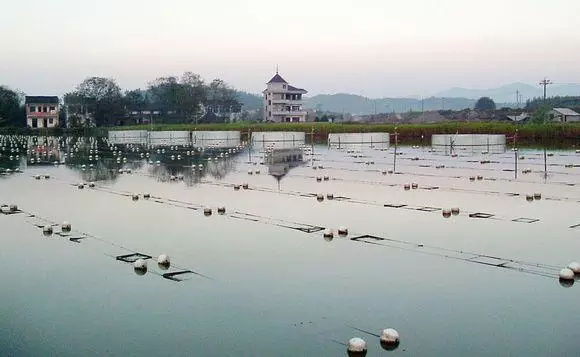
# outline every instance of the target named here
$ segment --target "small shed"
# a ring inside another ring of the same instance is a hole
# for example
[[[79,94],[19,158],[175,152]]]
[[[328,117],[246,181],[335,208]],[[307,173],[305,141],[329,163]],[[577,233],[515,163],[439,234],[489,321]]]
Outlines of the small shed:
[[[554,108],[549,112],[549,116],[551,120],[552,121],[564,123],[569,122],[576,122],[580,121],[580,114],[571,109],[567,108]]]

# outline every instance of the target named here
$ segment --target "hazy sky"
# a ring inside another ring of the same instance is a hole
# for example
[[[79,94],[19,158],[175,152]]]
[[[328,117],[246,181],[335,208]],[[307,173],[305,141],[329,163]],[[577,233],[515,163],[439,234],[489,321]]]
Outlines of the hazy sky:
[[[536,83],[545,76],[558,83],[580,83],[580,0],[307,0],[203,0],[3,0],[0,15],[0,83],[33,95],[61,94],[71,90],[87,76],[114,77],[123,89],[144,88],[147,82],[157,77],[191,71],[198,73],[208,80],[218,77],[240,90],[260,92],[278,64],[282,75],[292,84],[307,89],[312,94],[346,92],[375,97],[387,96],[428,95],[450,87],[486,88],[514,82]]]

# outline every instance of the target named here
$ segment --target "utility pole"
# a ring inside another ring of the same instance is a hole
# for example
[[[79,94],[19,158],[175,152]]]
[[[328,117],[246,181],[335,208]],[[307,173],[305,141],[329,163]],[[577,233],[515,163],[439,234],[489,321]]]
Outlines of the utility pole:
[[[552,83],[549,79],[545,78],[543,80],[538,83],[542,86],[543,86],[543,101],[545,105],[546,97],[546,91],[547,85],[553,84]]]

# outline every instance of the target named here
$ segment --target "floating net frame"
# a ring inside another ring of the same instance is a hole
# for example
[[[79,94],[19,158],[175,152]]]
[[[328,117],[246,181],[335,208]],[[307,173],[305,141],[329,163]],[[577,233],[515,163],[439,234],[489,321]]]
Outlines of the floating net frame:
[[[456,153],[461,153],[480,154],[484,152],[492,154],[505,153],[506,151],[506,136],[503,134],[433,134],[431,137],[431,147],[436,152],[441,152],[446,155],[450,155]]]
[[[390,134],[381,132],[371,132],[369,133],[329,133],[327,141],[329,149],[359,149],[366,146],[377,149],[387,149],[390,145]]]

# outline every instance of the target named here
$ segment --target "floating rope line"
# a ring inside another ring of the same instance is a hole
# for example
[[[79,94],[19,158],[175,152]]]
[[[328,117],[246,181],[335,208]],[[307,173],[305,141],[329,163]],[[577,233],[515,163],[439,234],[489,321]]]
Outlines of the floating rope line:
[[[350,238],[350,240],[362,243],[424,254],[438,257],[447,258],[472,263],[507,269],[534,275],[550,278],[558,277],[559,267],[552,265],[500,257],[466,251],[427,245],[406,241],[387,238],[365,234]]]
[[[505,195],[510,197],[519,196],[525,196],[525,194],[487,190],[480,190],[465,188],[446,187],[436,186],[419,186],[418,189],[429,190],[437,189],[442,191],[465,192],[469,193],[493,195]],[[337,177],[332,177],[331,180],[345,182],[366,184],[389,187],[404,187],[405,184],[397,184],[380,181],[369,180],[349,179]],[[547,200],[566,201],[580,202],[580,198],[568,197],[542,197]],[[287,174],[288,177],[299,177],[311,179],[315,179],[316,176],[301,174]],[[484,180],[489,180],[494,181],[497,179],[484,178]],[[452,178],[463,178],[460,176],[456,176]]]
[[[61,230],[52,233],[68,239],[72,242],[79,243],[83,239],[92,239],[112,246],[130,253],[124,255],[112,256],[108,254],[104,254],[104,255],[115,258],[115,260],[122,261],[126,263],[131,263],[135,261],[126,258],[130,257],[137,257],[147,260],[152,259],[151,255],[138,252],[135,250],[114,242],[107,240],[86,232],[82,232],[78,230],[72,230],[69,232],[65,232]],[[173,271],[162,273],[150,272],[166,279],[178,282],[184,280],[175,277],[180,275],[191,274],[199,276],[207,279],[214,280],[210,277],[185,267],[176,264],[172,262],[171,267]],[[49,219],[37,215],[31,212],[22,210],[19,212],[26,214],[27,219],[26,222],[38,228],[42,228],[47,225],[54,227],[60,227],[60,224]]]

